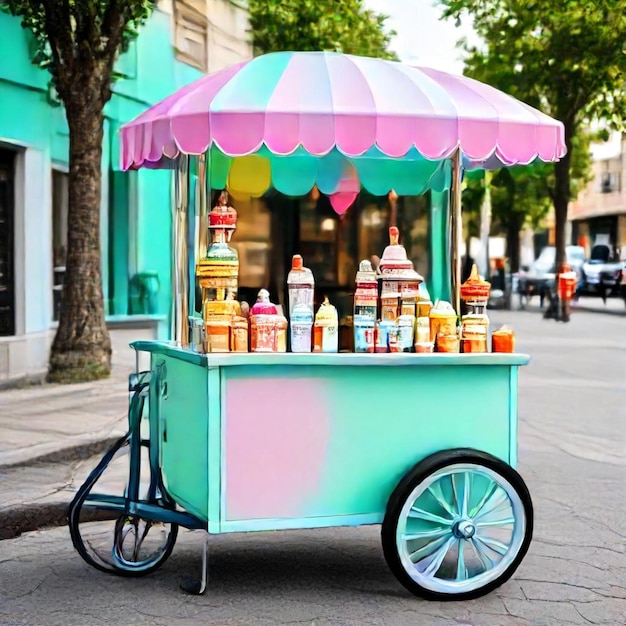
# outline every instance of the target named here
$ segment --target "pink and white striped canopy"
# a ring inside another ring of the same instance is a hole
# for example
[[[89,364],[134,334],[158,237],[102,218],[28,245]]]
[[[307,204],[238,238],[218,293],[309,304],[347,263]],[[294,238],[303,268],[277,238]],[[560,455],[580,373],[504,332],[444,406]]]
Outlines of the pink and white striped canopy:
[[[411,67],[397,62],[326,52],[280,52],[264,55],[204,77],[183,88],[149,109],[122,128],[121,168],[156,167],[179,154],[204,154],[212,144],[228,157],[253,154],[263,147],[277,155],[289,155],[298,149],[314,156],[322,156],[336,150],[349,157],[358,157],[373,149],[391,158],[399,159],[416,150],[426,159],[444,160],[460,148],[466,162],[490,167],[529,163],[538,158],[544,161],[556,161],[566,153],[562,123],[488,85],[466,77],[452,75],[433,69]]]

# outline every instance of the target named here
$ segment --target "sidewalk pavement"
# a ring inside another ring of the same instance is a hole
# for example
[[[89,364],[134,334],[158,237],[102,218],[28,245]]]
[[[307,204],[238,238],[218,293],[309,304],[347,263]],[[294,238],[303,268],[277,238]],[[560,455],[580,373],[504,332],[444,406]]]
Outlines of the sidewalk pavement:
[[[43,526],[64,525],[68,505],[78,487],[108,447],[127,431],[128,375],[135,370],[135,353],[127,344],[138,336],[132,331],[116,330],[111,332],[113,349],[111,378],[102,381],[69,385],[39,385],[18,389],[0,391],[0,539],[6,539]],[[146,367],[146,355],[142,355],[140,366]]]

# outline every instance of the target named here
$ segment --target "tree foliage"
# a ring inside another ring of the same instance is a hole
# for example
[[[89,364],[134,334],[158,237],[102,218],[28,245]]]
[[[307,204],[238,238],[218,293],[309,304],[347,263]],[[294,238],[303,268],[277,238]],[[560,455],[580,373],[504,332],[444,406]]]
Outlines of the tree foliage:
[[[388,50],[389,43],[395,33],[384,29],[386,17],[364,8],[362,0],[249,0],[250,21],[254,47],[256,54],[276,51],[313,51],[322,50],[337,51],[357,55],[394,59],[395,55]]]
[[[626,82],[626,0],[514,0],[441,0],[444,17],[471,21],[476,33],[483,43],[480,47],[467,45],[467,73],[479,79],[485,80],[562,121],[565,128],[565,138],[568,154],[555,165],[547,190],[555,208],[557,261],[564,261],[565,243],[565,227],[568,204],[574,190],[572,184],[575,159],[574,154],[582,126],[592,119],[600,119],[616,128],[622,127],[626,112],[625,88]]]
[[[6,0],[3,9],[20,18],[23,27],[31,32],[37,44],[37,50],[32,63],[49,70],[61,100],[67,105],[66,99],[71,86],[90,69],[95,70],[103,86],[101,96],[104,104],[111,98],[110,88],[114,62],[118,53],[126,50],[130,41],[137,36],[137,30],[157,4],[157,0]]]
[[[507,255],[510,261],[512,271],[517,271],[519,264],[519,232],[525,225],[536,229],[541,227],[553,204],[553,191],[555,183],[554,164],[537,161],[531,164],[499,169],[490,177],[491,203],[491,235],[505,235],[507,242]],[[470,236],[477,236],[480,226],[480,211],[484,193],[485,178],[483,172],[468,172],[466,185],[463,194],[464,221],[469,224]],[[581,133],[573,139],[570,199],[574,200],[590,179],[590,167],[589,134]]]
[[[57,332],[51,348],[48,379],[57,382],[72,382],[109,376],[110,370],[111,344],[105,321],[101,273],[100,234],[101,168],[104,114],[104,106],[112,95],[111,84],[116,57],[137,34],[137,28],[149,15],[158,0],[7,0],[1,8],[20,18],[23,27],[31,32],[38,47],[33,62],[49,71],[54,85],[65,107],[69,131],[68,222],[66,268]]]

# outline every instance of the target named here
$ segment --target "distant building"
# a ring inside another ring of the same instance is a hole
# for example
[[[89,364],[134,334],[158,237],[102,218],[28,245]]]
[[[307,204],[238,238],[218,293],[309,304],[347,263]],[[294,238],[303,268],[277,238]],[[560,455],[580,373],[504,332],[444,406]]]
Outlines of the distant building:
[[[170,217],[171,173],[159,171],[121,172],[118,163],[120,126],[165,96],[202,75],[251,56],[246,4],[243,0],[163,0],[145,25],[140,36],[118,63],[116,69],[125,78],[114,85],[114,94],[105,109],[102,173],[101,231],[103,288],[108,323],[123,324],[155,334],[167,335],[170,300]],[[31,35],[21,28],[19,19],[0,12],[0,39],[4,44],[0,62],[0,383],[25,377],[40,377],[47,368],[49,346],[53,338],[65,268],[67,208],[68,133],[64,110],[51,86],[49,74],[31,65],[34,47]],[[156,299],[147,300],[144,288],[149,283],[160,285]]]
[[[606,243],[615,248],[620,248],[622,257],[626,259],[626,135],[615,135],[608,144],[593,147],[593,179],[575,201],[570,204],[569,217],[572,227],[572,243],[581,243],[585,245],[588,253],[594,244]]]

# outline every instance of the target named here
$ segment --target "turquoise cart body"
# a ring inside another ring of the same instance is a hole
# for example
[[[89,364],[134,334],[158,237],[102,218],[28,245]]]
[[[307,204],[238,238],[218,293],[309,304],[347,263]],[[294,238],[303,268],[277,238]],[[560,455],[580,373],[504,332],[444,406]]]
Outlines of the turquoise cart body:
[[[206,522],[209,533],[381,524],[391,494],[402,477],[420,460],[438,451],[466,447],[486,452],[514,467],[517,461],[517,369],[528,362],[528,356],[515,354],[218,354],[202,355],[161,342],[135,342],[133,348],[151,353],[152,371],[160,370],[164,390],[156,406],[150,408],[150,418],[159,422],[161,471],[168,491],[178,505]]]

